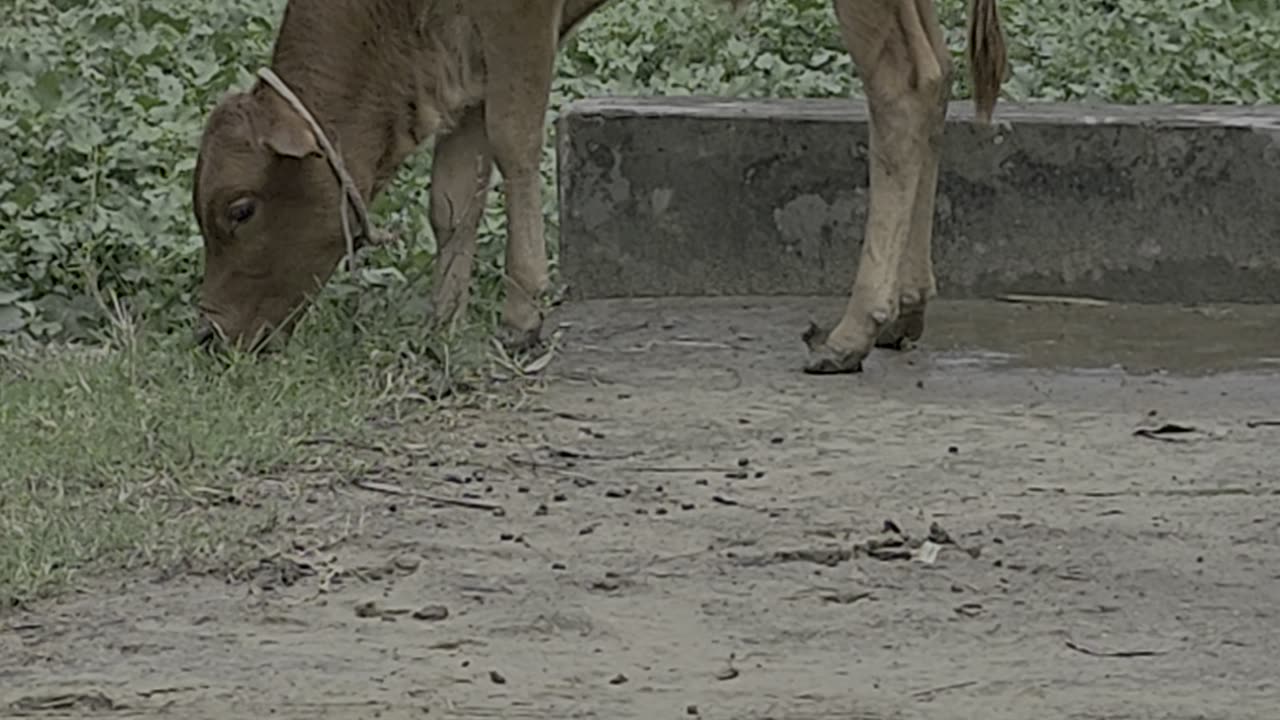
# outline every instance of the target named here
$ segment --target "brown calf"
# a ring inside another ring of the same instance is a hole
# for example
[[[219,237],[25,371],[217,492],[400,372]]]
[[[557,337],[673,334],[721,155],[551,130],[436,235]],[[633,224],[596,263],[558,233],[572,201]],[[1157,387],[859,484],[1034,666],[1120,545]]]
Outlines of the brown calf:
[[[556,51],[566,32],[609,0],[289,0],[266,81],[221,100],[207,120],[195,173],[194,208],[205,243],[205,272],[200,292],[201,334],[256,348],[269,333],[287,336],[306,299],[325,283],[353,242],[366,238],[363,206],[382,190],[406,157],[429,138],[435,138],[429,217],[440,248],[432,287],[437,322],[451,322],[467,305],[477,231],[495,162],[504,178],[508,227],[503,325],[508,345],[525,347],[537,341],[542,325],[542,295],[549,287],[538,167]],[[871,116],[870,210],[864,246],[846,311],[835,328],[804,333],[812,354],[808,372],[855,372],[874,344],[895,347],[922,334],[926,304],[936,292],[930,251],[941,138],[951,78],[950,58],[932,0],[833,0],[842,33],[864,83]],[[1006,65],[996,0],[970,0],[969,55],[980,119],[989,121]]]

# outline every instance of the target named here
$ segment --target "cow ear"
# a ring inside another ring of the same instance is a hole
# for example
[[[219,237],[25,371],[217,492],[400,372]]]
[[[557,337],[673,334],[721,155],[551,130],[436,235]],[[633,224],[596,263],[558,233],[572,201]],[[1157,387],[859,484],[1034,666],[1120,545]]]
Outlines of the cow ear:
[[[315,156],[322,157],[322,151],[315,135],[304,118],[280,97],[268,95],[260,106],[263,112],[259,115],[259,141],[262,146],[281,156],[296,158]],[[272,93],[271,88],[264,88],[261,92]]]
[[[261,140],[264,146],[281,156],[296,158],[303,158],[311,156],[322,157],[322,151],[314,134],[301,117],[286,115],[282,117],[278,114],[270,124]]]

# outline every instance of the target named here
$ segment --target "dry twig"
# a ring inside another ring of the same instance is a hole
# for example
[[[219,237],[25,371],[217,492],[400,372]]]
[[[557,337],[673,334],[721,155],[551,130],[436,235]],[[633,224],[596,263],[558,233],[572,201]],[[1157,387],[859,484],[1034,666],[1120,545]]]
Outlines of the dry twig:
[[[406,497],[410,497],[449,506],[503,513],[503,507],[495,504],[478,501],[447,497],[418,491],[364,478],[356,478],[351,482],[354,486],[367,491]]]

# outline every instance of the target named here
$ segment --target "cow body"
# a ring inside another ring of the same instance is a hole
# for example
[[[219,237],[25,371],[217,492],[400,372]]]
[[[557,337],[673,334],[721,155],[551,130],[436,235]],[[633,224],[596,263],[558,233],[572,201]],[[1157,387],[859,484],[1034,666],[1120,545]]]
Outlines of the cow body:
[[[508,223],[503,329],[509,347],[535,345],[542,325],[542,295],[549,289],[538,166],[556,51],[565,34],[609,0],[289,0],[270,64],[286,91],[263,83],[223,99],[210,115],[202,138],[193,191],[194,208],[205,243],[205,270],[199,299],[204,334],[257,348],[272,333],[286,336],[306,299],[328,280],[351,242],[332,147],[362,202],[368,202],[387,185],[407,156],[427,141],[435,141],[429,217],[439,248],[432,288],[436,323],[449,323],[466,308],[477,232],[495,164],[504,177]],[[856,371],[874,343],[895,346],[922,333],[924,307],[935,291],[929,249],[940,140],[950,79],[950,62],[931,0],[833,0],[843,35],[865,83],[872,119],[871,207],[864,251],[844,318],[831,331],[812,328],[804,335],[814,356],[806,368],[817,373]],[[981,118],[988,118],[1003,71],[1003,46],[993,0],[972,0],[969,46]]]

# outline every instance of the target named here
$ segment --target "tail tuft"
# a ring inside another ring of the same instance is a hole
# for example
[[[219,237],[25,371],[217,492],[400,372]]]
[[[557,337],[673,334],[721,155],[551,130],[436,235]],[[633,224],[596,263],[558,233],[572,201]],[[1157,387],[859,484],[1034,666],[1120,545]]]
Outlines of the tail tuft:
[[[1007,68],[1007,52],[996,0],[969,0],[968,55],[978,122],[984,124],[990,124]]]

